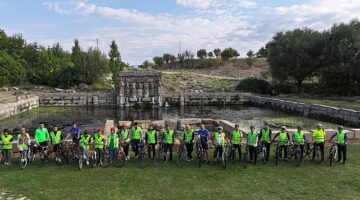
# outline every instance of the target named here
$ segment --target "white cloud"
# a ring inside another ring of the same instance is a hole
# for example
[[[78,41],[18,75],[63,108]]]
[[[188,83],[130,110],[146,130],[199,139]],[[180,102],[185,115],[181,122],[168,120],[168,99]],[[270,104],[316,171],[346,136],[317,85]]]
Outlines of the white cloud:
[[[47,2],[42,4],[57,13],[87,16],[95,14],[101,16],[101,20],[115,20],[116,22],[113,26],[97,24],[90,29],[82,30],[78,35],[66,39],[64,47],[70,50],[73,38],[79,38],[82,46],[87,47],[96,45],[95,38],[100,38],[100,48],[107,52],[111,40],[116,40],[120,48],[124,60],[133,64],[139,64],[144,60],[166,52],[177,54],[179,41],[181,41],[182,50],[189,49],[193,51],[202,48],[210,49],[232,47],[238,49],[242,57],[250,49],[255,51],[269,41],[275,32],[289,30],[295,28],[307,26],[318,30],[322,30],[337,22],[346,22],[355,17],[360,17],[360,1],[350,0],[311,0],[306,3],[275,7],[264,7],[256,0],[176,0],[179,5],[195,8],[190,13],[179,15],[174,15],[167,13],[152,14],[136,10],[104,6],[88,3],[83,0],[71,0],[64,2]],[[248,9],[259,12],[247,13]],[[43,41],[47,42],[46,37]]]

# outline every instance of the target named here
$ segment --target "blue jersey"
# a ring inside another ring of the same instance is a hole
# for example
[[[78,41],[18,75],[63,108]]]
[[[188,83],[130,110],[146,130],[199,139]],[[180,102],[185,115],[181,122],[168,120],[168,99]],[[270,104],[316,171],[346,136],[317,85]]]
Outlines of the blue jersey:
[[[78,136],[78,133],[80,133],[80,128],[77,127],[75,128],[72,127],[70,130],[70,134],[72,135],[72,140],[74,141],[78,141],[78,137],[77,139]]]
[[[206,143],[208,141],[209,131],[206,129],[201,129],[197,131],[197,135],[198,135],[200,136],[200,140],[202,143]]]

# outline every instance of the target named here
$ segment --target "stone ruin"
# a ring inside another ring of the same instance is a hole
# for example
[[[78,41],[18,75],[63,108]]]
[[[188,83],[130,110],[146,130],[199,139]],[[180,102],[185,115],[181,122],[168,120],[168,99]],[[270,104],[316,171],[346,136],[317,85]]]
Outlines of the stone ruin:
[[[138,106],[144,105],[155,106],[162,106],[162,95],[161,76],[161,72],[137,71],[130,71],[126,72],[120,72],[117,77],[116,93],[117,97],[117,107]]]

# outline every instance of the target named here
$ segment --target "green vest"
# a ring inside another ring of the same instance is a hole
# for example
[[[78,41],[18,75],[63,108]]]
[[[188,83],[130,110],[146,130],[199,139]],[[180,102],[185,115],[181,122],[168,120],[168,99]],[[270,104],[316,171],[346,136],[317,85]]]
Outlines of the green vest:
[[[116,133],[114,134],[109,133],[108,135],[107,144],[108,145],[110,149],[117,149],[118,147],[118,140],[117,142],[118,138],[118,135]]]
[[[156,142],[156,137],[155,139],[156,135],[156,130],[150,130],[152,131],[148,131],[146,132],[147,140],[147,144],[155,144]]]
[[[95,133],[94,137],[95,147],[97,149],[103,149],[104,143],[103,145],[104,135],[96,133]]]
[[[47,141],[48,137],[49,139],[49,134],[47,129],[46,128],[40,129],[42,128],[38,128],[37,130],[36,128],[35,137],[36,142],[40,143],[43,142]]]
[[[141,128],[139,127],[135,128],[137,129],[133,128],[131,130],[131,139],[138,140],[142,139],[141,138]]]
[[[299,131],[301,132],[295,131],[294,134],[294,139],[296,143],[297,144],[301,144],[301,145],[305,143],[304,138],[304,133],[305,135],[304,131]]]
[[[337,134],[337,140],[338,144],[345,144],[345,131],[339,132],[338,130],[336,136]]]
[[[129,136],[128,131],[126,128],[125,130],[121,130],[121,138],[126,142],[130,142],[130,138],[128,138],[128,134]]]
[[[219,132],[215,132],[214,137],[214,142],[217,146],[218,145],[218,141],[220,134],[219,136]],[[224,146],[225,146],[225,133],[222,133],[221,136],[221,145]]]
[[[249,146],[254,146],[256,145],[257,133],[255,132],[249,132],[248,135],[247,142]]]
[[[62,135],[61,131],[57,131],[55,135],[54,131],[52,131],[51,130],[50,135],[52,142],[52,144],[55,145],[60,144],[61,140],[61,135]]]
[[[313,131],[314,142],[316,143],[320,143],[325,141],[325,136],[326,132],[325,134],[324,130],[320,129],[322,130],[319,130],[317,129]]]
[[[185,128],[184,132],[185,140],[186,143],[190,143],[194,141],[192,141],[193,139],[193,135],[194,131],[190,129],[191,130],[186,130]]]
[[[174,131],[172,130],[171,129],[168,133],[165,129],[164,131],[164,143],[169,144],[173,144],[173,137]]]
[[[12,148],[12,143],[11,145],[10,141],[13,137],[14,136],[10,135],[5,136],[3,133],[3,135],[1,135],[1,139],[3,144],[2,149],[7,150],[11,150]]]
[[[88,150],[90,146],[89,142],[90,143],[91,136],[90,133],[86,138],[85,135],[82,134],[80,138],[80,142],[83,147]]]
[[[241,135],[240,131],[234,130],[231,135],[231,144],[240,144],[241,139]]]
[[[260,132],[262,134],[261,138],[261,142],[270,142],[271,138],[270,140],[270,130],[268,129],[269,130],[261,129]]]
[[[288,143],[288,134],[289,133],[285,132],[280,131],[279,136],[279,141],[281,145],[287,145]]]
[[[18,146],[19,150],[22,150],[27,148],[28,147],[28,143],[25,143],[25,141],[22,135],[23,134],[18,134],[18,143],[19,141]],[[30,139],[30,137],[28,133],[26,133],[25,139]]]

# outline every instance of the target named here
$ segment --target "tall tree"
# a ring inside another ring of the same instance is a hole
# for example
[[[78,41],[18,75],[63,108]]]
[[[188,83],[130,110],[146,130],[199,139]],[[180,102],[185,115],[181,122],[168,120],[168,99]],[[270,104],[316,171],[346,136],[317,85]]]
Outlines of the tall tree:
[[[163,58],[166,64],[168,64],[170,62],[171,58],[172,55],[167,53],[165,53],[164,55],[163,53]]]
[[[210,59],[214,57],[214,56],[213,52],[209,51],[211,52],[208,52],[208,56]]]
[[[119,53],[118,47],[115,41],[113,39],[112,43],[111,41],[110,50],[108,54],[110,59],[109,60],[110,72],[111,70],[112,75],[112,79],[115,85],[116,79],[116,75],[117,77],[118,72],[122,71],[124,67],[124,63],[121,60],[120,51]]]
[[[221,49],[217,48],[213,50],[215,56],[218,58],[221,56],[221,51],[222,53]]]
[[[163,63],[164,65],[164,61],[163,57],[157,56],[153,58],[154,63],[159,67],[162,67]]]
[[[202,60],[207,57],[207,51],[205,49],[201,49],[197,51],[197,57],[201,59]]]
[[[268,52],[266,47],[261,47],[256,54],[257,57],[260,58],[264,58],[268,56]]]
[[[250,49],[247,53],[247,57],[246,60],[249,67],[252,67],[256,60],[256,58],[254,52],[251,50]]]
[[[295,80],[297,85],[298,93],[301,93],[304,80],[313,76],[316,71],[320,68],[322,60],[321,55],[325,43],[323,34],[307,28],[302,29],[297,29],[283,33],[281,32],[276,34],[271,41],[267,44],[269,53],[268,58],[271,73],[274,79],[281,81],[285,81],[289,79]]]
[[[231,58],[240,56],[241,55],[237,52],[238,51],[234,49],[229,47],[230,48],[225,48],[221,53],[221,57],[225,60],[227,61]]]

